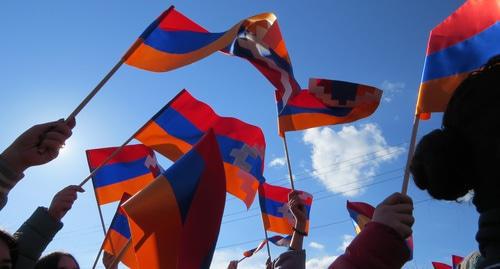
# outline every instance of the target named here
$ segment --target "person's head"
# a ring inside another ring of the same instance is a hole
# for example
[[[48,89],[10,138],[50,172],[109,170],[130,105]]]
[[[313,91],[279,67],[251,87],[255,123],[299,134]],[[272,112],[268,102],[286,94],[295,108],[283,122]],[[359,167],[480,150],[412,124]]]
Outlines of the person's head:
[[[34,269],[80,269],[79,265],[75,258],[71,254],[63,252],[53,252],[41,258],[36,264]]]
[[[13,268],[16,262],[18,254],[16,241],[15,240],[13,236],[6,232],[0,229],[0,269],[6,269]]]
[[[442,128],[435,130],[423,137],[417,146],[410,168],[416,185],[421,189],[426,190],[436,199],[455,200],[473,190],[475,194],[473,201],[479,212],[494,208],[500,208],[500,201],[498,197],[500,190],[496,186],[500,176],[496,169],[500,164],[500,55],[491,59],[481,69],[470,74],[458,87],[451,97],[443,117]]]

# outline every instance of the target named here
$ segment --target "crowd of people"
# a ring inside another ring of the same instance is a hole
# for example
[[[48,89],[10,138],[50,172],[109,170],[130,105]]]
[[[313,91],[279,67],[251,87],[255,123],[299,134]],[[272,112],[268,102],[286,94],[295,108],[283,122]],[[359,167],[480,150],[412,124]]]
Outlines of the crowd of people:
[[[496,166],[500,161],[500,57],[493,58],[479,70],[470,74],[455,91],[444,113],[442,127],[424,136],[418,144],[410,168],[417,187],[428,192],[434,199],[455,200],[471,191],[474,195],[473,202],[480,215],[477,235],[478,251],[465,258],[460,268],[500,268],[500,191]],[[343,255],[337,258],[329,267],[337,269],[386,268],[401,268],[410,257],[410,251],[406,246],[405,239],[412,234],[413,216],[413,204],[411,198],[404,194],[394,193],[382,201],[376,208],[372,219],[350,244]],[[80,269],[77,261],[70,253],[56,252],[41,257],[46,247],[63,226],[62,219],[71,208],[79,193],[84,192],[80,186],[68,186],[55,195],[49,207],[39,207],[14,234],[0,230],[0,268],[39,269]],[[67,119],[33,126],[18,137],[0,156],[0,210],[7,202],[8,194],[23,177],[29,167],[46,164],[56,158],[70,136],[76,119]],[[306,222],[306,210],[297,192],[291,192],[289,196],[289,208],[295,219],[294,230],[289,248],[276,259],[267,263],[267,268],[305,268],[306,256],[303,244]],[[116,269],[115,257],[105,252],[103,262],[107,269]],[[230,261],[228,269],[238,268],[238,261]]]

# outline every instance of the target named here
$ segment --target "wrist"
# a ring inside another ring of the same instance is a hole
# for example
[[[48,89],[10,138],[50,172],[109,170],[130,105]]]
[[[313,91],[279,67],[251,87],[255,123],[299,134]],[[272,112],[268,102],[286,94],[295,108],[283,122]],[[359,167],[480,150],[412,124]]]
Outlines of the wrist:
[[[295,225],[294,224],[294,229],[300,230],[301,231],[305,231],[306,227],[306,223],[301,221],[297,221]]]
[[[2,169],[5,173],[6,171],[8,177],[12,178],[13,180],[18,181],[24,177],[24,176],[23,172],[28,168],[24,166],[23,166],[17,157],[7,149],[1,154],[0,155],[0,165]]]

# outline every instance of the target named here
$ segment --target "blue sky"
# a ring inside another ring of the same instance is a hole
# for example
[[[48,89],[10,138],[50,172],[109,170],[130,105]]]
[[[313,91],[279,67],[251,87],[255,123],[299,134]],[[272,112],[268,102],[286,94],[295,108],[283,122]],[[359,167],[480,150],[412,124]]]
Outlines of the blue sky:
[[[305,88],[310,77],[316,77],[351,81],[376,86],[385,90],[384,100],[372,117],[351,124],[288,134],[293,173],[297,176],[296,187],[315,194],[311,215],[311,232],[305,242],[310,268],[317,268],[342,252],[339,248],[354,232],[345,209],[345,199],[368,202],[375,205],[392,192],[401,190],[402,173],[429,31],[464,2],[462,1],[364,1],[358,0],[312,1],[197,1],[93,1],[10,1],[0,3],[0,32],[4,38],[0,44],[0,99],[0,122],[3,126],[0,148],[4,148],[24,130],[37,123],[66,117],[117,61],[147,25],[171,4],[211,31],[224,31],[243,18],[263,12],[272,12],[276,14],[292,60],[296,79]],[[118,146],[184,87],[197,98],[211,105],[220,115],[236,117],[263,128],[267,143],[265,175],[268,181],[286,185],[287,170],[280,160],[284,155],[282,142],[277,134],[275,105],[272,85],[246,61],[220,54],[215,54],[199,62],[171,72],[158,74],[123,66],[96,97],[78,116],[74,134],[57,160],[47,165],[28,169],[25,179],[10,193],[9,203],[0,213],[0,225],[13,233],[38,205],[48,206],[54,194],[67,185],[79,183],[88,173],[84,149]],[[450,262],[451,254],[465,255],[478,248],[474,238],[477,225],[477,214],[470,201],[462,204],[433,201],[411,183],[409,193],[416,202],[414,234],[415,240],[415,257],[406,268],[429,268],[432,260]],[[90,267],[103,238],[91,185],[85,185],[87,192],[81,195],[64,220],[65,225],[46,251],[65,250],[75,254],[84,269]],[[241,251],[254,247],[263,234],[259,210],[244,212],[244,204],[232,198],[228,199],[213,268],[223,268],[229,260],[241,258]],[[421,124],[420,135],[439,127],[441,115],[435,114],[431,120]],[[262,252],[241,264],[241,268],[255,268],[261,265],[266,255]],[[106,206],[103,211],[107,220],[111,219],[115,206]],[[272,247],[272,254],[275,258],[283,249]]]

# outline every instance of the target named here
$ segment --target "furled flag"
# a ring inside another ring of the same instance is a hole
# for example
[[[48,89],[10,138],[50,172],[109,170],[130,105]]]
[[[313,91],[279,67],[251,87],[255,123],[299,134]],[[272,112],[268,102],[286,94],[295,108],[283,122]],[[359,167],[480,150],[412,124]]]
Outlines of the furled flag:
[[[470,73],[486,63],[488,59],[500,53],[500,5],[498,0],[469,0],[431,31],[428,43],[426,56],[416,109],[416,113],[422,119],[428,119],[431,112],[443,112],[446,108],[448,102],[455,89]]]
[[[343,81],[320,79],[309,79],[309,90],[301,90],[300,93],[291,98],[285,106],[281,100],[280,93],[276,91],[276,96],[278,111],[278,120],[279,132],[281,136],[288,131],[302,130],[315,127],[352,122],[369,116],[377,109],[383,92],[375,87]]]
[[[362,202],[351,202],[347,201],[347,205],[346,206],[350,216],[352,219],[356,233],[359,234],[368,222],[370,222],[374,214],[375,208],[369,204]],[[413,252],[414,248],[413,239],[412,235],[406,239],[406,245],[410,251],[410,261],[413,257]]]
[[[179,12],[172,6],[166,11],[147,28],[132,47],[131,53],[125,56],[125,63],[135,67],[151,71],[160,72],[169,71],[193,63],[206,57],[215,52],[220,51],[247,59],[266,77],[281,94],[282,102],[286,104],[288,99],[300,91],[300,87],[294,77],[290,59],[275,15],[271,13],[265,13],[250,17],[239,22],[225,32],[215,33],[209,32],[202,27]]]
[[[139,267],[151,269],[200,268],[209,268],[215,248],[220,228],[226,197],[224,170],[220,153],[213,131],[209,130],[192,149],[159,176],[148,186],[128,200],[122,207],[125,211],[129,219],[133,245]]]
[[[183,90],[175,97],[136,134],[135,138],[170,159],[174,161],[190,150],[195,143],[212,127],[220,148],[227,180],[227,191],[243,201],[249,208],[255,197],[260,182],[264,182],[263,172],[264,166],[265,139],[261,129],[234,118],[220,117],[206,104],[197,100],[185,90]]]
[[[138,268],[135,253],[132,247],[127,247],[131,238],[130,230],[128,220],[126,216],[121,207],[121,205],[131,197],[131,195],[127,193],[123,193],[123,195],[121,199],[116,212],[114,216],[104,240],[103,246],[103,250],[116,257],[120,256],[121,252],[125,251],[121,257],[120,261],[128,267],[133,269]]]
[[[96,172],[92,178],[97,200],[99,205],[119,201],[123,193],[128,193],[132,195],[144,188],[147,185],[159,174],[161,169],[152,150],[144,145],[139,144],[137,145],[128,145],[122,148],[120,152]],[[86,153],[90,171],[92,171],[101,165],[117,148],[111,147],[109,148],[104,148],[87,150]]]
[[[252,256],[259,251],[266,245],[267,241],[265,238],[257,247],[246,251],[243,254],[243,256],[247,258]]]
[[[293,227],[295,224],[295,220],[292,213],[289,208],[288,203],[288,195],[292,190],[287,188],[271,185],[264,182],[259,187],[259,199],[264,226],[266,230],[282,234],[293,234]],[[307,220],[305,232],[307,233],[309,229],[309,215],[313,199],[312,195],[306,192],[300,191],[300,197],[303,201],[307,212]]]
[[[277,235],[270,237],[269,240],[272,243],[277,246],[285,247],[289,247],[291,242],[291,235],[289,235],[285,237],[278,235]]]
[[[439,262],[432,262],[433,268],[436,269],[452,269],[452,267],[446,264]]]
[[[360,202],[351,202],[347,201],[347,209],[351,218],[352,218],[353,224],[355,228],[356,234],[359,234],[366,224],[371,221],[375,208],[372,206],[366,203]]]
[[[452,268],[455,269],[459,269],[460,265],[460,264],[463,260],[464,258],[460,256],[454,255],[452,255]]]

